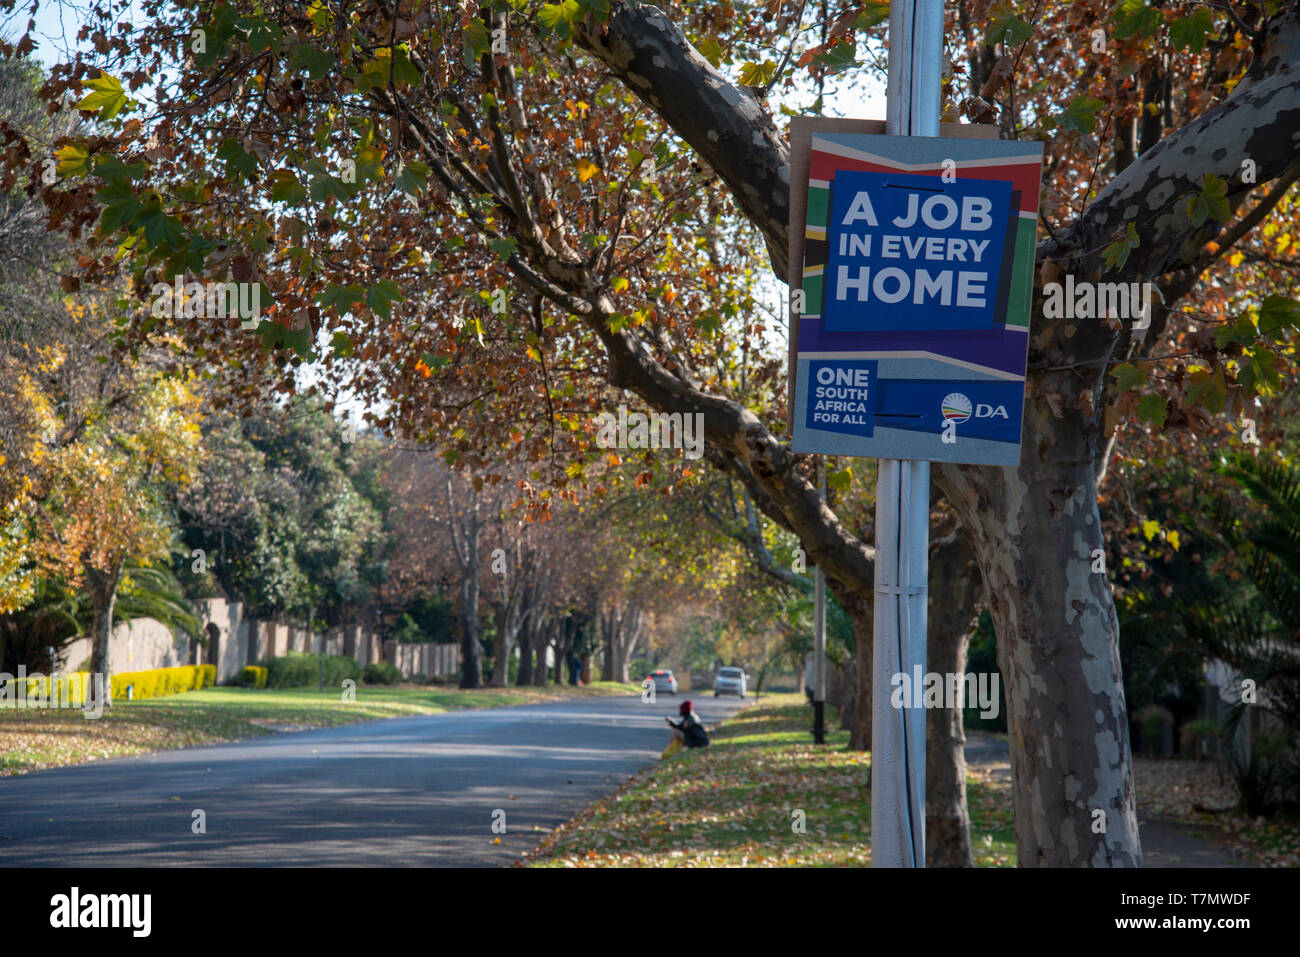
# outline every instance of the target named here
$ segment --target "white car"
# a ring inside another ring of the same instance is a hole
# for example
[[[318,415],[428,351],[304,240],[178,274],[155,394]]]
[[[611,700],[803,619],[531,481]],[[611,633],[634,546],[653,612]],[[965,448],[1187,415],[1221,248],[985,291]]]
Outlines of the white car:
[[[714,697],[723,694],[735,694],[742,699],[746,697],[748,676],[740,667],[720,667],[714,679]]]
[[[656,693],[660,691],[665,691],[675,696],[678,690],[678,683],[672,671],[667,669],[660,669],[650,673],[647,677],[653,683]]]

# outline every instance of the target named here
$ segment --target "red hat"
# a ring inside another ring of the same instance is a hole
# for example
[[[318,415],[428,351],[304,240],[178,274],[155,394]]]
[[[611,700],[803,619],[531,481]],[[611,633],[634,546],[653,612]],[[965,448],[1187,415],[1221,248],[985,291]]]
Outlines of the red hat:
[[[683,701],[679,707],[679,715],[685,716],[691,712],[693,707],[690,700]]]

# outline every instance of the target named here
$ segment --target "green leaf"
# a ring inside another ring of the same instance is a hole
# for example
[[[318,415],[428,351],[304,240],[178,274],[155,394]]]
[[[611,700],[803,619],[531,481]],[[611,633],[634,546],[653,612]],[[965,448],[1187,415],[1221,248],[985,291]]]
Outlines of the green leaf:
[[[290,330],[278,323],[263,319],[260,323],[256,331],[262,337],[264,349],[290,348],[303,359],[310,356],[311,331],[310,326],[295,330]]]
[[[537,17],[543,28],[543,35],[547,32],[554,32],[564,39],[569,39],[572,35],[573,28],[581,14],[581,9],[575,0],[565,0],[557,4],[543,3]]]
[[[756,86],[765,86],[769,84],[774,76],[777,66],[775,62],[769,59],[760,63],[749,61],[742,64],[739,76],[739,83],[743,85]]]
[[[1207,37],[1214,29],[1214,20],[1208,9],[1200,8],[1191,17],[1175,20],[1170,25],[1170,40],[1177,49],[1188,49],[1199,54],[1206,45]]]
[[[348,311],[353,304],[365,301],[366,295],[366,289],[358,284],[344,286],[328,285],[317,297],[318,304],[323,307],[334,307],[340,315]]]
[[[99,77],[82,83],[84,87],[88,87],[93,91],[85,96],[78,104],[78,109],[93,111],[98,111],[100,120],[109,121],[120,112],[129,102],[124,92],[120,81],[106,73],[101,72]]]
[[[297,44],[292,49],[289,66],[292,71],[299,72],[304,72],[312,79],[320,79],[327,75],[336,63],[336,57],[333,52],[319,49],[309,44]]]
[[[249,45],[254,53],[259,53],[279,48],[283,40],[283,31],[278,24],[258,17],[242,17],[234,22],[237,28],[246,32]]]
[[[498,257],[503,262],[507,262],[515,253],[518,245],[514,239],[508,237],[489,241],[488,246]]]
[[[430,167],[421,161],[416,160],[403,164],[400,168],[396,179],[398,188],[413,201],[418,201],[419,196],[426,190]]]
[[[232,178],[248,178],[254,175],[258,168],[257,158],[245,151],[233,137],[228,137],[221,142],[216,153],[217,158],[225,162],[228,176]]]
[[[136,224],[144,228],[144,236],[147,246],[151,249],[166,247],[174,249],[179,248],[185,235],[185,231],[179,221],[163,212],[161,204],[155,202],[146,206],[136,219]]]
[[[1199,227],[1211,218],[1220,223],[1227,223],[1232,216],[1227,197],[1226,182],[1208,171],[1203,177],[1203,185],[1197,196],[1188,200],[1187,206],[1193,225]]]
[[[1221,370],[1213,373],[1207,372],[1194,373],[1190,376],[1186,391],[1186,402],[1190,405],[1199,405],[1215,415],[1222,411],[1227,397],[1226,388]]]
[[[1285,331],[1300,328],[1300,301],[1280,295],[1270,295],[1265,298],[1258,311],[1257,322],[1260,333],[1268,336],[1279,342],[1283,340]]]
[[[1131,251],[1138,248],[1140,244],[1140,239],[1133,223],[1129,222],[1124,236],[1110,245],[1103,251],[1104,259],[1108,269],[1112,271],[1119,271],[1124,267]]]
[[[307,191],[292,171],[280,169],[272,172],[269,177],[270,183],[270,197],[273,202],[279,202],[294,206],[302,204],[307,199]]]
[[[1149,376],[1146,370],[1131,364],[1125,363],[1114,369],[1112,373],[1117,380],[1118,388],[1122,391],[1130,391],[1147,383]]]
[[[365,301],[367,306],[376,313],[386,319],[391,318],[391,302],[396,301],[405,301],[397,284],[393,280],[383,279],[365,291]]]
[[[1237,381],[1248,394],[1272,392],[1281,386],[1282,378],[1279,366],[1280,360],[1276,353],[1268,347],[1258,345],[1238,361]]]
[[[827,76],[836,74],[855,67],[861,65],[856,56],[856,43],[850,40],[835,43],[827,50],[819,54],[812,59],[811,64],[821,68]]]
[[[1114,36],[1120,40],[1136,34],[1143,37],[1152,37],[1164,21],[1160,12],[1147,6],[1143,0],[1122,0],[1111,14],[1111,20],[1115,25]]]
[[[107,237],[134,221],[142,207],[125,176],[121,176],[107,179],[104,186],[96,191],[96,196],[104,208],[100,222],[100,235]]]
[[[725,53],[715,36],[706,36],[694,45],[698,51],[715,69],[721,65]]]
[[[1096,127],[1096,114],[1105,104],[1103,100],[1083,95],[1073,99],[1059,118],[1060,127],[1064,130],[1072,130],[1082,133],[1092,133]]]
[[[421,359],[424,363],[432,372],[437,373],[450,364],[450,360],[446,357],[434,354],[430,352],[423,352]]]
[[[356,82],[359,91],[365,93],[375,89],[386,88],[391,81],[395,88],[418,85],[420,78],[419,71],[410,60],[408,48],[404,44],[393,48],[381,48],[376,51],[374,58],[366,63]]]
[[[1140,399],[1137,409],[1138,417],[1144,420],[1152,422],[1160,428],[1164,425],[1167,415],[1167,401],[1159,395],[1149,394]]]
[[[1235,323],[1220,325],[1214,332],[1214,340],[1217,348],[1221,350],[1233,343],[1244,346],[1252,345],[1258,338],[1259,332],[1252,317],[1247,313],[1239,317]]]
[[[1009,46],[1019,46],[1031,37],[1033,30],[1030,24],[1015,16],[1012,8],[1005,4],[1001,4],[991,12],[992,18],[986,40],[990,44],[1002,43]]]
[[[866,30],[888,21],[890,13],[889,3],[885,0],[867,0],[855,23],[855,28],[859,30]]]
[[[827,484],[830,489],[843,493],[850,489],[852,482],[852,475],[851,468],[847,467],[839,471],[831,473],[827,475]]]
[[[478,58],[489,53],[491,45],[490,35],[484,22],[479,19],[471,19],[463,30],[463,42],[466,60],[471,67]]]
[[[324,202],[331,198],[343,201],[349,199],[354,191],[359,188],[358,184],[349,184],[338,178],[327,174],[314,177],[310,183],[309,192],[310,197],[313,202]]]
[[[353,348],[353,343],[350,337],[345,333],[341,331],[336,331],[331,338],[331,346],[335,353],[345,357],[351,355]]]

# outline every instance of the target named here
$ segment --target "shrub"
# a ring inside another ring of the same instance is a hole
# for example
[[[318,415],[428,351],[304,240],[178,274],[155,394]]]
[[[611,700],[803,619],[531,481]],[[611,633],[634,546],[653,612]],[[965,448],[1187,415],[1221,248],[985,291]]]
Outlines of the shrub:
[[[408,680],[414,684],[426,684],[430,683],[429,677],[423,673],[416,673]]]
[[[268,659],[262,663],[267,671],[266,687],[273,688],[308,687],[322,684],[337,688],[346,679],[357,681],[361,679],[361,666],[349,656],[292,653],[285,656]]]
[[[1163,735],[1166,726],[1172,725],[1172,715],[1168,710],[1157,704],[1151,704],[1139,710],[1135,716],[1140,725],[1144,742],[1146,746],[1149,757],[1155,757],[1161,750]]]
[[[237,679],[237,684],[242,687],[256,689],[263,689],[267,687],[268,671],[266,667],[250,665],[242,669]]]
[[[53,699],[51,700],[51,680],[49,676],[27,677],[20,681],[14,678],[5,683],[6,707],[10,701],[16,707],[21,697],[29,706],[44,706],[44,702],[49,701],[49,706],[72,707],[84,705],[86,694],[89,689],[90,675],[87,671],[72,674],[56,677],[53,682]]]
[[[208,687],[215,684],[216,674],[216,665],[187,666],[114,674],[111,679],[111,693],[114,700],[127,698],[127,688],[132,687],[132,697],[136,699],[159,697]]]
[[[388,662],[375,662],[366,666],[363,673],[363,680],[369,684],[383,684],[390,685],[398,683],[401,679],[400,671],[396,666]]]

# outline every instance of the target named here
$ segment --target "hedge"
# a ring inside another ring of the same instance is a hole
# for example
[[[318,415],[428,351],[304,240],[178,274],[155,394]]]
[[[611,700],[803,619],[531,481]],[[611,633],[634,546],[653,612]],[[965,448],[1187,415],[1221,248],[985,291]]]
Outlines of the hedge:
[[[84,704],[90,681],[90,672],[79,672],[54,679],[54,700],[50,702],[50,706],[69,707],[78,707]],[[7,683],[7,694],[6,705],[16,706],[21,696],[28,703],[43,701],[49,697],[51,679],[47,676],[25,678],[21,683],[15,678]]]
[[[127,699],[127,686],[133,686],[132,697],[136,699],[156,697],[209,687],[215,684],[216,665],[207,664],[114,674],[111,679],[111,693],[114,700]],[[55,692],[58,704],[63,707],[83,706],[90,686],[91,672],[79,672],[55,678]],[[50,677],[43,676],[24,679],[26,701],[45,700],[50,693]],[[11,700],[17,701],[18,681],[11,681]]]
[[[159,697],[171,694],[201,689],[215,684],[216,674],[215,664],[196,665],[114,674],[111,679],[111,693],[114,700],[127,698],[127,687],[132,686],[132,698],[137,699]]]
[[[249,665],[242,669],[236,683],[241,687],[257,689],[266,689],[268,681],[268,671],[267,667]]]
[[[390,662],[374,662],[366,666],[363,673],[363,680],[368,684],[382,684],[391,685],[400,682],[401,678],[400,670]]]
[[[268,659],[261,664],[267,668],[267,687],[275,689],[282,688],[315,686],[321,683],[330,687],[339,687],[347,678],[359,683],[361,676],[361,666],[353,657],[339,655],[326,656],[318,654],[292,653],[285,656]]]

